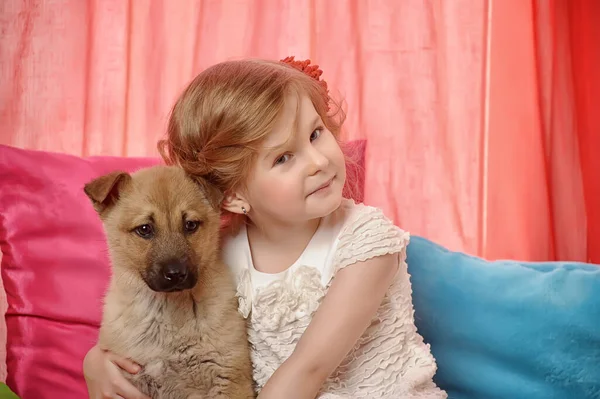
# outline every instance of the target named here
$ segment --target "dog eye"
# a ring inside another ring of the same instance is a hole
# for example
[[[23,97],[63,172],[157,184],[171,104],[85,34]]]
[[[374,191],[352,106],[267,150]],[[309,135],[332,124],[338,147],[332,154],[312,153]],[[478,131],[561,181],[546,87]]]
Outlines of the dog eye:
[[[135,232],[141,237],[146,239],[151,238],[153,234],[153,230],[152,226],[148,224],[144,224],[135,228]]]
[[[191,233],[197,230],[200,224],[200,222],[198,221],[186,221],[184,225],[185,231],[189,233]]]

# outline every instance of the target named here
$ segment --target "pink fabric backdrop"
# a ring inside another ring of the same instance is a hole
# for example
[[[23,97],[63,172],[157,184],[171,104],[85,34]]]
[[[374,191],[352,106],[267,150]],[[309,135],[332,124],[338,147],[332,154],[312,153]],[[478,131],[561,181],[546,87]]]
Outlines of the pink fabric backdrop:
[[[599,213],[598,169],[594,167],[590,148],[600,148],[598,116],[592,119],[589,86],[589,81],[599,68],[597,30],[591,22],[600,16],[598,1],[454,0],[353,0],[175,0],[3,0],[0,4],[0,143],[84,155],[156,155],[155,144],[164,131],[168,111],[178,93],[194,74],[217,61],[249,56],[280,58],[291,54],[319,62],[329,83],[347,101],[346,137],[368,139],[366,202],[381,207],[402,227],[454,249],[490,258],[600,260]],[[572,64],[585,74],[579,81],[573,79]],[[577,64],[577,54],[589,54]],[[577,36],[567,34],[578,25]]]

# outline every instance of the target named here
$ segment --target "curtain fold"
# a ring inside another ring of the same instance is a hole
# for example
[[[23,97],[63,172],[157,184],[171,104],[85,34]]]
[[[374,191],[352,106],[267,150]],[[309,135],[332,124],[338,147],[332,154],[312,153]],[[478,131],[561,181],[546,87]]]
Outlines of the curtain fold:
[[[573,55],[572,68],[572,77],[574,81],[575,108],[579,145],[587,221],[587,260],[596,263],[600,263],[600,160],[599,156],[600,150],[600,91],[600,2],[589,0],[585,1],[577,1],[569,3],[570,35],[570,43]]]
[[[551,257],[561,259],[575,259],[600,263],[600,161],[597,157],[600,146],[600,116],[597,112],[600,107],[600,24],[600,2],[584,0],[535,0],[534,5],[534,29],[542,144],[545,157],[545,169],[549,196],[552,249]]]

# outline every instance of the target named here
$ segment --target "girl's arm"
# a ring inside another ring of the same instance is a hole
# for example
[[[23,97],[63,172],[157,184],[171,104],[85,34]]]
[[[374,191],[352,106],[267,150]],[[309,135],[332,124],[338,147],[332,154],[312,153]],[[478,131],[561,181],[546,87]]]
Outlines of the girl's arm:
[[[296,399],[311,399],[315,398],[324,382],[338,366],[370,324],[380,305],[398,270],[399,253],[376,256],[363,262],[357,262],[342,269],[337,272],[329,290],[297,345],[293,353],[271,377],[259,395],[259,399],[283,398]]]

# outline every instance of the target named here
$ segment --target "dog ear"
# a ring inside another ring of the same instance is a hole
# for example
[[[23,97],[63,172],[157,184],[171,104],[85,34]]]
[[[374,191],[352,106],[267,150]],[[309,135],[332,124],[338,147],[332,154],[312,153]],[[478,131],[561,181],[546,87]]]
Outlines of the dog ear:
[[[193,176],[193,180],[197,183],[211,205],[214,209],[220,212],[221,208],[221,204],[223,200],[224,195],[218,188],[201,177]]]
[[[109,174],[96,178],[84,186],[84,192],[90,199],[96,211],[101,214],[107,209],[115,204],[119,197],[119,193],[123,188],[131,179],[131,177],[128,173],[120,171],[116,171]]]

